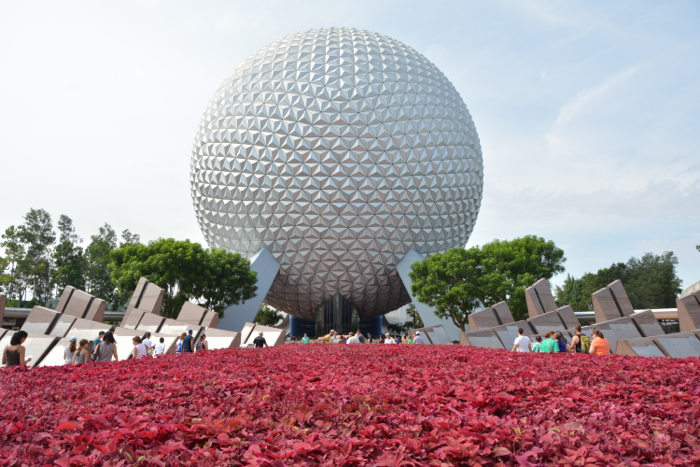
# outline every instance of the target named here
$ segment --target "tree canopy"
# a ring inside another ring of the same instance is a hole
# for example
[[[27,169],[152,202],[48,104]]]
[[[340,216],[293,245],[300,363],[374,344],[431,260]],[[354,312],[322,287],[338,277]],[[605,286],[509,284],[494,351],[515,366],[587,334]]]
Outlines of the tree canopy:
[[[116,248],[117,236],[109,224],[100,227],[97,235],[93,235],[89,244],[83,249],[83,240],[78,234],[71,217],[61,214],[56,225],[58,232],[55,231],[51,216],[47,211],[40,209],[31,209],[24,217],[24,224],[7,227],[1,237],[0,246],[4,251],[5,256],[0,258],[0,291],[6,292],[12,305],[30,307],[34,305],[51,306],[68,284],[106,300],[108,309],[117,309],[123,306],[123,298],[115,294],[116,288],[111,279],[108,268],[111,251]],[[125,243],[139,242],[139,236],[126,229],[122,234]]]
[[[675,307],[675,300],[681,291],[681,281],[676,274],[677,257],[671,252],[665,252],[659,256],[648,252],[640,258],[631,257],[626,263],[613,263],[610,267],[601,269],[594,273],[586,273],[579,279],[568,276],[563,285],[555,290],[557,303],[561,306],[570,304],[575,311],[593,310],[591,294],[616,280],[621,280],[632,304],[635,309],[671,308]]]
[[[240,255],[217,249],[204,249],[201,244],[171,239],[161,239],[146,244],[126,244],[112,252],[110,267],[112,279],[117,286],[121,294],[125,296],[132,293],[140,277],[144,277],[165,290],[162,315],[175,318],[185,301],[197,301],[201,305],[222,315],[226,307],[251,298],[255,296],[257,278],[255,271],[250,270],[250,262]]]
[[[275,326],[278,322],[284,318],[284,315],[275,309],[274,309],[263,303],[260,308],[253,322],[265,326]]]
[[[117,236],[115,231],[109,224],[105,223],[98,231],[98,234],[91,236],[91,243],[86,247],[85,255],[87,264],[86,277],[86,291],[93,295],[104,299],[109,302],[118,301],[123,302],[125,298],[124,295],[117,299],[116,289],[115,285],[112,281],[108,267],[111,261],[111,253],[117,246]]]
[[[31,209],[24,218],[25,222],[21,225],[8,227],[1,236],[0,246],[4,251],[4,256],[0,256],[0,291],[8,294],[11,306],[51,306],[68,284],[107,301],[108,310],[122,309],[130,298],[140,277],[145,277],[165,290],[164,311],[165,316],[175,317],[185,300],[195,301],[207,308],[221,313],[228,306],[253,297],[256,290],[256,275],[250,268],[250,262],[239,255],[220,250],[209,250],[196,243],[163,239],[144,245],[140,243],[140,236],[126,229],[121,232],[121,241],[113,228],[107,223],[100,227],[84,248],[72,220],[66,215],[60,215],[55,231],[50,214],[43,209]]]
[[[450,318],[459,329],[465,330],[468,320],[468,315],[484,306],[490,306],[503,300],[507,300],[515,318],[519,319],[525,316],[527,312],[524,290],[541,278],[549,279],[553,276],[564,271],[565,253],[552,242],[536,236],[527,236],[510,240],[495,240],[480,247],[476,246],[468,249],[452,249],[443,254],[437,254],[413,264],[409,274],[413,283],[412,292],[420,302],[434,307],[436,315],[441,318]]]
[[[61,215],[58,223],[60,234],[59,244],[55,248],[53,255],[55,266],[53,273],[53,283],[57,288],[57,293],[60,294],[65,287],[69,285],[85,291],[85,276],[87,268],[87,263],[84,256],[83,249],[79,244],[83,241],[76,233],[71,219],[65,215]]]

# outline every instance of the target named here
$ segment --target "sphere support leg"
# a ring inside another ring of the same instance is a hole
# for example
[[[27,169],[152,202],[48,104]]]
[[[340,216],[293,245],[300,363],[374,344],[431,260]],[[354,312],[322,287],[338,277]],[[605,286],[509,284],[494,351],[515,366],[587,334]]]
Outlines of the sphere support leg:
[[[224,315],[219,321],[218,329],[239,332],[242,330],[246,322],[253,322],[259,309],[272,285],[280,269],[280,265],[267,248],[261,248],[251,259],[251,269],[257,272],[257,289],[256,296],[240,304],[230,306],[225,310]]]
[[[411,281],[409,275],[412,263],[423,260],[423,256],[411,248],[397,265],[397,271],[405,288],[411,297],[413,303],[421,319],[426,327],[437,325],[442,325],[452,341],[459,340],[459,335],[461,331],[450,319],[442,319],[435,315],[435,309],[418,301],[411,291]]]

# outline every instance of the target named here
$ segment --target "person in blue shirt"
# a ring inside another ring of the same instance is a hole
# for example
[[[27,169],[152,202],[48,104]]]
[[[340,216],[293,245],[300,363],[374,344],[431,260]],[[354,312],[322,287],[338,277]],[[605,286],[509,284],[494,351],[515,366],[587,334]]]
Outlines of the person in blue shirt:
[[[556,332],[555,337],[554,337],[559,347],[559,352],[562,353],[566,353],[567,349],[566,350],[567,344],[567,343],[563,336],[564,335],[560,332]]]
[[[192,353],[193,351],[192,345],[193,339],[193,331],[189,330],[187,335],[183,341],[182,348],[182,352],[185,353]]]
[[[96,337],[93,341],[92,349],[95,349],[99,344],[102,340],[103,336],[105,335],[105,331],[101,331],[98,333],[98,337]],[[92,359],[95,360],[96,358],[94,355]]]

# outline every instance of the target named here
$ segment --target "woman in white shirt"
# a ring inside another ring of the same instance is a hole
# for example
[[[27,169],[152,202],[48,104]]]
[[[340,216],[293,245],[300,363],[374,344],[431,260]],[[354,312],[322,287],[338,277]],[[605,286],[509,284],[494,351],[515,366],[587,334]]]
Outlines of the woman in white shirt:
[[[179,338],[176,344],[176,354],[181,354],[182,352],[182,346],[185,338],[187,334],[183,332]]]
[[[134,347],[132,351],[132,358],[137,359],[141,358],[147,355],[147,349],[145,345],[141,341],[141,337],[135,336],[132,340]]]
[[[64,351],[64,364],[72,364],[74,359],[74,354],[76,354],[78,350],[77,345],[77,337],[74,336],[69,339],[69,345]]]

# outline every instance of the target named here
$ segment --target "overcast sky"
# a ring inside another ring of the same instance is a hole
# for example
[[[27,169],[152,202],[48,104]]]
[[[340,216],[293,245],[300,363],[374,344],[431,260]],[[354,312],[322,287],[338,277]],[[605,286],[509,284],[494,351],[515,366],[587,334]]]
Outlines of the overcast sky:
[[[280,37],[311,28],[345,26],[378,32],[404,42],[432,60],[456,86],[472,114],[484,150],[485,184],[482,209],[469,245],[533,234],[552,240],[566,252],[568,272],[576,276],[649,252],[675,251],[684,288],[700,279],[700,181],[700,2],[532,2],[405,2],[355,0],[346,2],[157,2],[0,2],[0,229],[19,223],[30,208],[45,208],[57,220],[61,213],[73,218],[80,234],[87,239],[106,221],[118,231],[128,228],[146,240],[167,237],[203,242],[190,199],[189,160],[196,129],[208,101],[224,78],[250,54]]]

